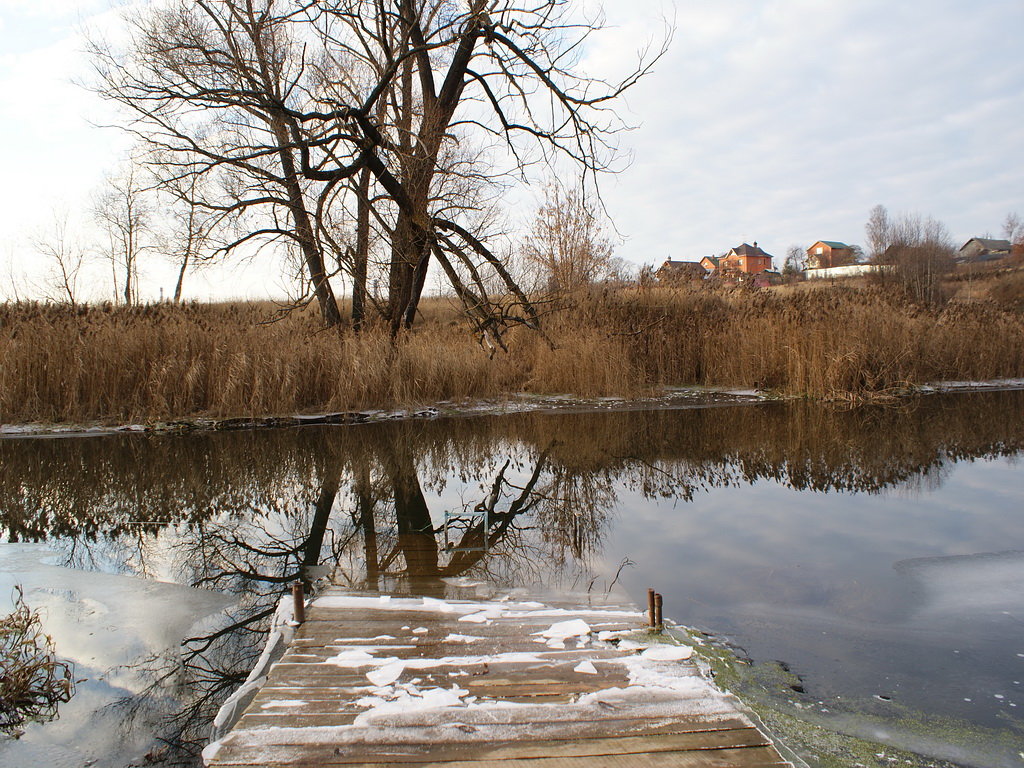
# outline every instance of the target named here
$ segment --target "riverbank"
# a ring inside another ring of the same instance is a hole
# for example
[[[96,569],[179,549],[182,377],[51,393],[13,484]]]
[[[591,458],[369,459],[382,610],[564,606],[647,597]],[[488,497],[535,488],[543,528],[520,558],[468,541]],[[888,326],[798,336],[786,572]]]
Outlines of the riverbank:
[[[578,399],[658,397],[668,387],[758,390],[776,395],[845,400],[894,395],[930,381],[1024,378],[1024,311],[993,301],[952,301],[941,307],[922,307],[883,287],[834,287],[787,291],[633,286],[598,290],[564,299],[543,318],[544,334],[518,327],[507,335],[508,351],[492,351],[477,341],[456,311],[440,298],[433,301],[416,327],[392,342],[385,329],[323,331],[312,313],[302,310],[279,316],[270,304],[162,305],[143,307],[69,307],[17,304],[0,305],[0,424],[144,425],[261,420],[278,416],[417,411],[450,403],[502,401],[564,393]]]
[[[188,420],[131,424],[104,424],[96,422],[83,424],[0,424],[0,438],[76,437],[131,433],[160,434],[177,434],[200,431],[214,432],[284,428],[308,426],[338,426],[448,417],[490,416],[517,413],[586,413],[614,411],[643,411],[667,409],[727,407],[788,398],[770,392],[704,387],[666,389],[646,397],[624,398],[581,398],[570,395],[551,396],[519,394],[500,400],[485,400],[457,403],[446,401],[421,409],[372,410],[287,416],[244,417],[219,419],[199,418]],[[905,388],[882,399],[890,401],[913,396],[961,392],[1024,390],[1024,378],[984,381],[961,381],[935,382]],[[867,402],[878,402],[878,398],[866,398]]]

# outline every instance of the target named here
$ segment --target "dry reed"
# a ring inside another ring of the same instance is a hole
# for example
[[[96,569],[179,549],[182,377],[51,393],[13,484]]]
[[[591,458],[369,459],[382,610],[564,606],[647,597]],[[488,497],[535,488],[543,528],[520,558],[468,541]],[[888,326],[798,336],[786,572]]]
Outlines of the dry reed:
[[[435,302],[420,325],[393,344],[384,329],[322,331],[313,312],[297,311],[268,324],[274,309],[261,304],[163,305],[128,308],[9,304],[0,306],[0,420],[7,422],[152,421],[202,416],[248,416],[421,405],[444,401],[500,396],[511,392],[568,393],[582,396],[633,395],[664,384],[758,387],[818,397],[857,397],[930,381],[1024,376],[1024,314],[1009,302],[952,302],[939,309],[914,305],[887,289],[832,287],[800,291],[710,290],[706,288],[629,287],[582,292],[545,318],[546,338],[522,328],[509,336],[509,352],[489,356],[442,299]]]

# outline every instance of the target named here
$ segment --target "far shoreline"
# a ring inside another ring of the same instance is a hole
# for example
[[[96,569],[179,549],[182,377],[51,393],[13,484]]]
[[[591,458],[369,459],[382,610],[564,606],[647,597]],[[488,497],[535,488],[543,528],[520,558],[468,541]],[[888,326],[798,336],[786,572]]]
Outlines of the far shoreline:
[[[251,416],[216,418],[203,417],[124,424],[87,423],[83,424],[39,423],[16,424],[0,423],[0,439],[96,437],[131,434],[160,435],[276,429],[312,426],[351,426],[396,421],[497,416],[521,413],[591,413],[609,411],[671,410],[741,406],[802,399],[798,396],[753,389],[700,386],[661,387],[661,393],[638,397],[583,397],[570,394],[541,395],[530,393],[515,393],[499,399],[467,400],[463,402],[441,401],[429,406],[392,409],[371,409],[285,416]],[[898,392],[871,393],[853,400],[804,397],[847,407],[853,407],[881,402],[896,403],[921,395],[1024,390],[1024,377],[978,381],[946,381],[907,386]]]

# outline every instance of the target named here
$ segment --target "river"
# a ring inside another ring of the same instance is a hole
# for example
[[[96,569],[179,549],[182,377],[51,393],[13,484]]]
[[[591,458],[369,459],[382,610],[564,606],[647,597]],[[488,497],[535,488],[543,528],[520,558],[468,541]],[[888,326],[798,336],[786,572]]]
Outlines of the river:
[[[735,654],[745,672],[736,684],[768,712],[958,765],[991,768],[1024,764],[1024,578],[1024,391],[924,395],[893,406],[838,407],[794,401],[707,407],[568,411],[396,421],[363,425],[169,435],[130,434],[0,440],[0,599],[21,583],[29,606],[39,609],[59,655],[75,663],[78,690],[53,721],[29,723],[20,739],[0,741],[0,766],[74,766],[195,765],[217,707],[256,660],[269,613],[292,580],[330,577],[353,588],[443,596],[459,579],[484,579],[509,587],[605,591],[615,585],[642,603],[650,585],[665,595],[665,615],[705,633],[710,642]]]

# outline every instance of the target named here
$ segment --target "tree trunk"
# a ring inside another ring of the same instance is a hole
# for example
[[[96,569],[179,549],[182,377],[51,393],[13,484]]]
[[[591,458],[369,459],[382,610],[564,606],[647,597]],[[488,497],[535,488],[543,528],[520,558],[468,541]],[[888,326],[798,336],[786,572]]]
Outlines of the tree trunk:
[[[440,580],[439,550],[430,513],[417,476],[414,464],[403,448],[397,452],[390,469],[390,478],[393,490],[398,534],[398,545],[405,559],[407,578],[414,591],[422,594],[443,593],[445,585]]]
[[[340,469],[325,469],[329,473],[324,479],[316,502],[314,515],[310,526],[310,530],[304,543],[301,565],[303,569],[319,565],[320,555],[334,502],[340,486]],[[312,581],[304,571],[301,577],[303,584],[308,587]]]
[[[352,268],[353,283],[352,300],[352,329],[357,332],[361,330],[365,317],[367,279],[368,271],[370,202],[369,197],[371,171],[365,167],[360,173],[357,190],[356,248]]]
[[[281,148],[279,154],[282,166],[284,183],[289,199],[288,205],[295,228],[295,237],[300,246],[325,326],[329,328],[341,325],[342,319],[334,293],[326,274],[322,253],[317,243],[309,214],[306,208],[301,187],[291,150],[282,147],[288,144],[288,135],[284,125],[277,124],[274,129]]]
[[[376,590],[379,586],[380,565],[374,515],[375,507],[368,466],[361,461],[353,471],[353,488],[356,498],[356,507],[358,518],[358,525],[363,530],[364,548],[364,556],[366,572],[365,586],[371,590]]]
[[[410,328],[414,322],[419,303],[425,283],[429,262],[430,250],[421,246],[421,256],[413,272],[412,279],[411,295],[405,311],[405,315],[404,320],[406,328]]]
[[[181,298],[184,276],[188,265],[189,255],[186,253],[182,260],[174,291],[173,298],[173,303],[179,303]]]

